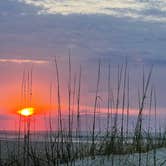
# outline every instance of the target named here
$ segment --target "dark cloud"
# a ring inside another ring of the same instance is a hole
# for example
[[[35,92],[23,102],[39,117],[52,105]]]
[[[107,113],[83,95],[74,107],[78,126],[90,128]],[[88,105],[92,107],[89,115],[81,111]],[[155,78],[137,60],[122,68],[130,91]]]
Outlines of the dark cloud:
[[[156,59],[158,58],[152,59],[148,58],[150,59],[144,59],[144,63],[147,65],[161,66],[159,67],[163,66],[166,67],[166,59],[162,58]]]
[[[22,3],[20,3],[16,0],[4,0],[0,1],[0,17],[6,16],[7,17],[15,15],[28,15],[28,14],[32,15],[37,13],[38,9],[38,8],[26,5]]]
[[[8,115],[4,114],[0,114],[0,120],[12,120],[16,119],[15,116]]]

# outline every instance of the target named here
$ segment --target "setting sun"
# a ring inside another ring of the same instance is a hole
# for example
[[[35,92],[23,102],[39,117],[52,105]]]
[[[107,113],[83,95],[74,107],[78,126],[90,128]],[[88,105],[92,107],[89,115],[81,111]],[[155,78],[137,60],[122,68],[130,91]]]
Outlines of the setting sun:
[[[34,113],[34,108],[32,107],[28,107],[30,108],[24,108],[18,111],[18,115],[19,114],[23,116],[27,116],[25,117],[32,116]]]

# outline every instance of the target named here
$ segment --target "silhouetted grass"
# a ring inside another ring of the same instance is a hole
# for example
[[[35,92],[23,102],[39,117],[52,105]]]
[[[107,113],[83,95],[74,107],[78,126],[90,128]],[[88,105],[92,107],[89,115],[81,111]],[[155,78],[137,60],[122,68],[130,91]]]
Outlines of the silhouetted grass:
[[[69,65],[68,94],[68,129],[64,130],[64,122],[62,117],[61,100],[59,67],[56,58],[55,59],[56,82],[55,83],[57,90],[58,116],[58,131],[53,130],[52,123],[56,123],[51,118],[52,114],[49,112],[49,127],[47,137],[41,142],[34,142],[31,138],[31,117],[28,118],[24,129],[24,138],[21,138],[22,134],[20,128],[22,117],[19,117],[19,121],[18,138],[13,148],[9,147],[10,142],[7,137],[5,142],[0,140],[0,166],[12,165],[15,166],[58,166],[62,164],[65,164],[69,166],[75,165],[75,160],[79,159],[83,161],[89,157],[94,160],[96,156],[101,155],[111,158],[110,162],[111,166],[115,165],[115,155],[119,155],[139,153],[139,165],[141,166],[141,154],[147,152],[153,149],[153,154],[154,166],[156,166],[156,149],[162,147],[166,147],[166,132],[158,134],[157,129],[157,101],[155,88],[150,85],[152,71],[152,67],[146,77],[145,73],[143,70],[142,83],[142,89],[138,91],[138,103],[139,105],[136,123],[132,135],[129,131],[130,109],[130,84],[127,60],[124,65],[118,65],[116,91],[112,90],[111,83],[111,69],[109,64],[108,70],[107,97],[107,115],[104,117],[106,122],[105,130],[96,130],[97,110],[100,112],[100,92],[101,70],[101,62],[99,61],[97,76],[95,97],[91,130],[84,134],[81,128],[81,112],[80,108],[81,96],[81,84],[82,70],[81,66],[78,74],[78,82],[76,77],[76,73],[73,77],[70,55],[69,56]],[[27,106],[31,105],[32,91],[32,70],[30,70],[27,75],[24,70],[22,84],[22,102],[21,106]],[[145,106],[145,102],[148,96],[150,98],[149,102],[148,127],[147,132],[143,127],[143,118]],[[154,110],[155,120],[155,131],[154,135],[150,130],[152,111]],[[53,83],[52,81],[50,88],[50,106],[52,103]],[[2,145],[6,144],[7,154],[5,158],[2,156],[3,150]],[[148,153],[147,153],[146,159],[146,163],[148,166],[149,158]],[[76,104],[76,119],[74,116],[75,102]],[[120,119],[121,125],[118,124],[118,119]],[[76,120],[76,125],[74,128],[74,120]],[[115,109],[115,113],[111,112]],[[97,116],[101,116],[99,112]],[[79,86],[77,88],[77,81]],[[125,120],[126,122],[126,128],[125,125]]]

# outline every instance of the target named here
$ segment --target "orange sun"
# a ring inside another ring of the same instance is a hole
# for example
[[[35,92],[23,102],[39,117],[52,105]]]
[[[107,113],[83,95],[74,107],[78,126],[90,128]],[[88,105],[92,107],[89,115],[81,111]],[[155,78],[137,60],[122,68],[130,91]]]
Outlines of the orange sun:
[[[28,107],[30,108],[24,108],[18,111],[18,115],[19,114],[26,117],[31,116],[35,113],[35,109],[32,107]]]

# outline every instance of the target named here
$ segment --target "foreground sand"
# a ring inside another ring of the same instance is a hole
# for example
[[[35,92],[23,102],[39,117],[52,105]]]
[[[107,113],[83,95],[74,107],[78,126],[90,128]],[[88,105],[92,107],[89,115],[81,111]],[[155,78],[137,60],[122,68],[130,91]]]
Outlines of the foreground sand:
[[[105,156],[96,156],[95,159],[87,158],[82,160],[78,160],[72,165],[79,166],[139,166],[139,154],[132,154],[128,155],[118,155],[110,156],[109,158]],[[166,148],[161,148],[156,150],[156,166],[166,166]],[[151,151],[147,153],[142,153],[141,156],[141,166],[153,166],[154,164],[154,158],[153,151]],[[64,166],[66,166],[65,164]]]
[[[119,155],[107,156],[95,156],[95,159],[91,159],[90,157],[87,157],[83,159],[79,160],[77,160],[70,165],[72,166],[138,166],[139,164],[139,154],[137,153],[134,154]],[[18,147],[17,141],[12,140],[2,140],[0,141],[1,153],[1,159],[6,160],[13,157],[16,153],[17,155],[17,145]],[[141,156],[141,166],[153,166],[154,164],[154,152],[153,150],[146,153],[142,153]],[[156,149],[156,165],[159,166],[166,166],[166,148],[159,148],[161,149]],[[47,146],[48,142],[45,142],[39,141],[37,142],[31,142],[31,146],[36,149],[39,155],[43,157],[45,156],[45,146]],[[20,145],[20,149],[23,149],[23,142],[21,142]],[[60,164],[63,166],[67,166],[67,164]],[[45,165],[46,164],[42,165],[45,166]]]

